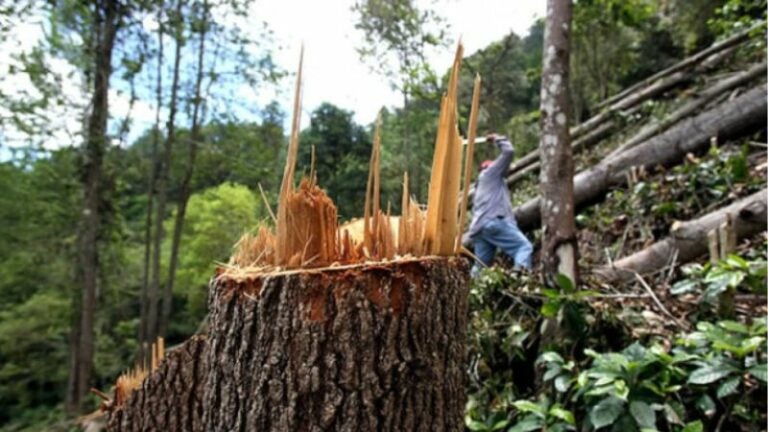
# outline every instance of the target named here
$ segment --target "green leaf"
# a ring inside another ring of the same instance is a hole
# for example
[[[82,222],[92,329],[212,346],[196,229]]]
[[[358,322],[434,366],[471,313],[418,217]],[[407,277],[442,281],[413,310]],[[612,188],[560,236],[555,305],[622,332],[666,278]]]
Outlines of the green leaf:
[[[688,379],[688,384],[709,384],[717,381],[726,376],[730,374],[730,370],[725,370],[711,366],[705,366],[692,372]]]
[[[555,277],[556,284],[565,292],[569,293],[575,290],[575,286],[572,280],[567,276],[559,272]]]
[[[562,420],[571,425],[575,425],[575,418],[572,412],[564,409],[558,406],[556,406],[550,409],[549,414],[561,420]]]
[[[503,420],[497,422],[492,426],[491,431],[497,431],[502,429],[506,427],[510,422],[511,421],[507,419],[503,419]]]
[[[617,398],[613,397],[609,397],[602,400],[591,409],[589,413],[589,418],[595,429],[610,425],[617,419],[624,409],[624,402]]]
[[[561,366],[557,365],[552,365],[554,366],[549,367],[545,373],[543,377],[543,379],[545,382],[550,380],[559,375],[562,370]]]
[[[680,295],[691,292],[695,292],[698,287],[698,282],[694,280],[688,279],[684,279],[677,282],[670,288],[670,294],[675,295]]]
[[[543,418],[546,416],[546,409],[539,405],[533,402],[526,400],[519,400],[512,403],[519,411],[524,412],[528,412],[533,413]]]
[[[629,407],[630,412],[640,427],[655,428],[656,422],[656,416],[654,410],[647,403],[640,401],[631,401]]]
[[[759,380],[764,383],[768,382],[768,362],[763,364],[755,365],[748,369],[749,373]]]
[[[544,303],[541,308],[541,314],[548,318],[552,318],[556,317],[558,313],[561,306],[561,302],[557,300],[551,300]]]
[[[749,329],[744,324],[734,321],[722,321],[718,323],[720,327],[733,332],[745,334],[749,334]]]
[[[681,404],[677,403],[678,407],[676,407],[670,404],[664,404],[663,408],[666,420],[671,424],[682,424],[681,417],[684,417],[684,408]]]
[[[563,375],[559,375],[555,380],[554,382],[556,390],[561,393],[564,393],[569,389],[570,385],[570,377],[564,374]]]
[[[712,398],[705,394],[700,397],[695,403],[695,406],[703,413],[708,417],[710,417],[714,415],[716,411],[716,406]]]
[[[528,432],[540,430],[545,426],[543,419],[531,416],[529,416],[524,419],[516,424],[507,431],[510,432]]]
[[[736,376],[738,377],[733,377],[721,383],[717,391],[717,398],[723,398],[737,392],[740,381],[740,377]]]
[[[543,353],[539,358],[539,362],[554,363],[560,363],[560,364],[564,363],[564,360],[561,355],[560,356],[557,352],[551,351],[550,351]]]
[[[483,432],[488,430],[488,426],[483,423],[479,421],[466,418],[465,420],[465,424],[470,431],[477,432]]]
[[[684,427],[681,432],[703,432],[704,429],[703,424],[700,420],[696,420],[696,421],[688,423]]]

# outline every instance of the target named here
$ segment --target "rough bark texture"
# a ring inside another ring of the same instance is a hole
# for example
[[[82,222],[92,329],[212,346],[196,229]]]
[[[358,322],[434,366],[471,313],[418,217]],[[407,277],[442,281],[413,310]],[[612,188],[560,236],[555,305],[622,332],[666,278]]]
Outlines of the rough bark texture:
[[[83,178],[84,204],[78,235],[78,250],[79,277],[83,287],[80,303],[78,329],[72,331],[70,361],[70,375],[66,398],[66,411],[73,414],[80,412],[83,397],[89,389],[93,362],[94,344],[94,327],[97,286],[99,278],[99,260],[98,245],[104,196],[103,185],[103,161],[108,145],[106,132],[109,113],[108,94],[112,69],[111,63],[115,38],[121,16],[118,1],[105,0],[96,2],[93,17],[92,29],[94,34],[92,59],[93,89],[84,154]]]
[[[749,237],[766,229],[766,224],[768,196],[768,189],[765,189],[728,206],[694,220],[673,225],[669,237],[654,244],[650,247],[615,262],[613,267],[602,267],[595,272],[608,282],[622,282],[632,279],[635,273],[644,274],[665,268],[676,253],[676,263],[682,264],[706,253],[708,249],[707,240],[707,233],[716,228],[726,219],[726,215],[731,215],[734,225],[737,238]]]
[[[569,127],[570,108],[569,91],[570,30],[572,11],[572,4],[570,0],[548,0],[541,91],[541,142],[539,146],[542,169],[540,177],[540,190],[545,204],[542,209],[542,218],[544,222],[542,245],[542,260],[543,274],[547,285],[555,287],[555,276],[561,272],[573,281],[578,281],[577,258],[578,253],[575,229],[573,197],[574,192],[573,179],[574,168]]]
[[[210,369],[205,386],[205,430],[310,431],[330,430],[341,431],[463,431],[465,336],[467,322],[468,262],[457,258],[423,258],[415,260],[262,276],[238,281],[221,278],[213,284],[210,299],[210,318],[208,362]]]
[[[129,432],[160,431],[166,432],[179,431],[193,432],[223,429],[207,429],[203,427],[202,420],[203,408],[202,401],[206,370],[205,357],[206,340],[204,336],[193,336],[182,345],[167,352],[165,357],[156,370],[147,377],[140,388],[133,391],[123,405],[112,408],[106,430],[114,432]]]
[[[611,186],[625,183],[627,170],[633,166],[651,168],[658,165],[669,165],[682,159],[687,153],[699,151],[709,145],[710,137],[718,136],[721,142],[733,137],[744,135],[765,126],[766,110],[765,86],[761,85],[732,100],[717,106],[694,117],[684,120],[675,126],[643,143],[612,158],[605,159],[593,167],[576,175],[574,179],[574,199],[576,207],[599,200]],[[519,226],[523,229],[534,229],[540,225],[540,197],[535,197],[517,208],[515,212]]]

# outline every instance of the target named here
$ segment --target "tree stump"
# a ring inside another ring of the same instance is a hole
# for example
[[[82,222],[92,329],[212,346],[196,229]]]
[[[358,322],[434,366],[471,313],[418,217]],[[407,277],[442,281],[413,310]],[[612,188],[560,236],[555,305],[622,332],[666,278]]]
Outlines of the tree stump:
[[[204,422],[206,430],[301,431],[335,430],[340,431],[463,431],[465,341],[467,321],[468,262],[459,258],[423,257],[389,262],[251,275],[221,275],[213,282],[209,302],[210,318],[207,380],[204,385]]]
[[[202,426],[202,400],[206,369],[205,360],[206,337],[198,335],[192,337],[178,347],[168,352],[165,358],[154,371],[150,373],[138,389],[132,391],[125,402],[107,409],[110,415],[106,430],[115,432],[172,431],[182,431],[195,432],[209,430]]]

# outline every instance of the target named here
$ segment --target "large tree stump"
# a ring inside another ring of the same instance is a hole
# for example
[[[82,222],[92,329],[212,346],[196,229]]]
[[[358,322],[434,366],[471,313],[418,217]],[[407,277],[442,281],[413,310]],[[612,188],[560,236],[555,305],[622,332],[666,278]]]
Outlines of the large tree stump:
[[[121,404],[108,409],[109,415],[107,430],[115,432],[172,431],[182,431],[195,432],[209,430],[202,425],[202,396],[206,370],[204,353],[206,346],[205,336],[194,336],[178,347],[168,351],[166,356],[156,369],[150,373],[139,388],[131,392],[127,400]]]
[[[423,258],[313,270],[307,269],[274,274],[240,275],[221,274],[213,283],[209,302],[210,318],[207,380],[204,385],[204,422],[206,430],[298,431],[334,430],[339,431],[463,431],[465,336],[467,323],[468,263],[461,258]]]

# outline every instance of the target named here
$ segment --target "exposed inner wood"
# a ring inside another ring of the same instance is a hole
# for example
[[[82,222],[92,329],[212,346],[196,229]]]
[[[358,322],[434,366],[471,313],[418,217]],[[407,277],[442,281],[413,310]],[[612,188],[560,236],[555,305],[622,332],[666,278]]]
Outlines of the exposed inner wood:
[[[429,189],[428,204],[425,211],[408,194],[408,178],[405,174],[401,213],[400,217],[392,217],[388,208],[386,213],[382,210],[380,192],[380,171],[382,142],[380,133],[381,119],[377,120],[373,143],[362,219],[339,225],[335,204],[317,182],[314,165],[316,149],[312,148],[312,164],[309,178],[302,179],[296,188],[294,179],[299,141],[299,121],[301,110],[302,60],[300,60],[295,90],[292,128],[280,192],[274,231],[266,226],[259,227],[255,233],[247,233],[240,239],[230,260],[223,268],[223,272],[240,272],[244,269],[256,273],[271,273],[294,269],[319,268],[367,262],[389,261],[409,256],[452,256],[458,253],[460,246],[457,240],[461,234],[465,217],[466,199],[459,194],[463,183],[465,190],[471,176],[472,154],[479,103],[479,75],[476,79],[472,105],[472,115],[468,129],[470,136],[462,182],[462,140],[458,128],[458,76],[464,47],[460,43],[457,48],[447,91],[442,100]]]

